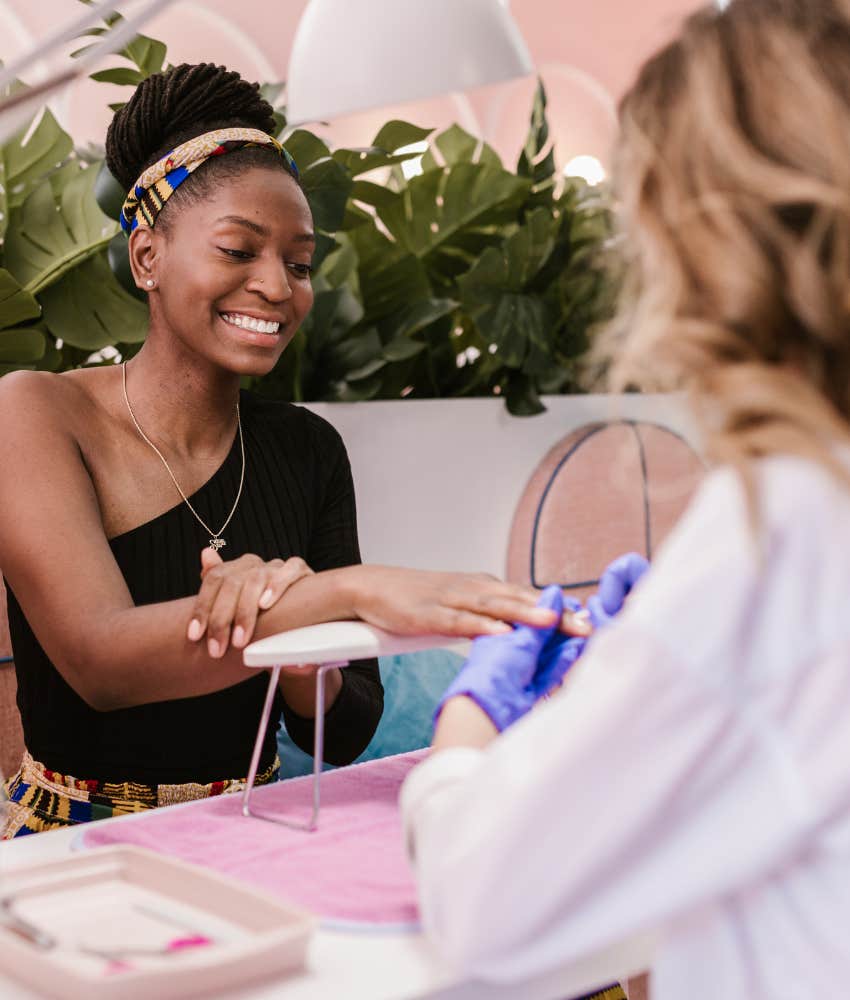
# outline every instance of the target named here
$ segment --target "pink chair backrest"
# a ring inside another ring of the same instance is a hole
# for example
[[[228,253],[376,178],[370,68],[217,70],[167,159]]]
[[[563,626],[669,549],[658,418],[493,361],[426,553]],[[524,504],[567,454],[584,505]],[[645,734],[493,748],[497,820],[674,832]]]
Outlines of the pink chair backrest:
[[[702,461],[686,441],[667,428],[644,422],[623,422],[588,424],[570,433],[549,451],[532,475],[515,512],[508,549],[507,579],[540,587],[559,582],[568,593],[582,600],[592,593],[605,566],[620,554],[634,550],[650,558],[683,512],[704,472]]]

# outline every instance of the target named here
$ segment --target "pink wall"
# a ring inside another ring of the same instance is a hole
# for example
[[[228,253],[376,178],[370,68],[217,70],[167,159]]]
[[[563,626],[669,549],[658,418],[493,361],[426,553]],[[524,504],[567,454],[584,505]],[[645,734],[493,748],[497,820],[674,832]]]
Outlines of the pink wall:
[[[613,107],[641,60],[698,4],[693,0],[594,0],[575,4],[562,0],[513,0],[511,6],[550,94],[550,120],[561,165],[577,154],[592,154],[605,161],[614,132]],[[171,62],[211,60],[224,63],[254,80],[284,79],[295,26],[307,0],[184,0],[154,21],[148,31],[168,43]],[[360,115],[335,123],[327,135],[337,144],[366,145],[379,125],[392,115],[439,127],[457,121],[488,139],[507,160],[514,161],[525,132],[534,83],[517,81],[471,95],[452,97]],[[74,0],[0,0],[0,59],[9,60],[30,40],[42,36],[60,20],[75,17],[80,8]],[[109,115],[105,105],[127,93],[86,81],[71,88],[56,102],[56,111],[78,141],[101,141]]]

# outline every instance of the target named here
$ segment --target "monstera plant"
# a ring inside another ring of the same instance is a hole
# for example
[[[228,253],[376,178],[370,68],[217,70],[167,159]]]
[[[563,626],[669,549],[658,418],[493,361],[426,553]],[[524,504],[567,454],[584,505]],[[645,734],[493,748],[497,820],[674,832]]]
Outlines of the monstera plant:
[[[542,411],[539,394],[581,391],[580,364],[595,327],[611,310],[616,282],[604,258],[611,231],[606,192],[557,175],[541,86],[534,101],[529,133],[515,170],[507,169],[493,149],[456,125],[439,133],[401,121],[386,123],[366,149],[331,149],[313,132],[288,129],[282,109],[278,115],[281,137],[299,165],[319,237],[314,270],[315,307],[274,371],[252,386],[262,394],[286,400],[352,400],[503,395],[512,414],[527,415]],[[131,356],[145,338],[147,310],[130,283],[124,243],[115,219],[123,195],[104,167],[102,149],[77,147],[47,109],[36,122],[0,147],[0,374],[19,368],[64,369]],[[165,45],[140,35],[120,54],[124,64],[94,73],[95,80],[132,86],[165,66]],[[268,84],[265,95],[274,102],[282,89]],[[118,18],[114,15],[93,33],[107,32]]]

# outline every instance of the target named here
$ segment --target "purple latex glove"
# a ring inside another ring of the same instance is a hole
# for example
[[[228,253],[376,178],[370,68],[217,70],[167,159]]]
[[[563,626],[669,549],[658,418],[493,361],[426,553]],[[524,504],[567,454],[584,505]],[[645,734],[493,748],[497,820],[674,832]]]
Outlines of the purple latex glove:
[[[548,694],[559,686],[567,672],[584,651],[587,641],[586,637],[571,637],[560,634],[556,634],[541,654],[538,661],[538,668],[532,682],[538,697]]]
[[[629,553],[615,559],[603,572],[597,593],[588,599],[587,606],[593,626],[597,629],[609,624],[621,609],[627,596],[649,567],[649,562],[642,556],[636,553]]]
[[[480,637],[473,642],[470,655],[460,672],[444,694],[435,714],[435,722],[449,698],[461,695],[470,697],[488,715],[500,733],[531,709],[540,696],[546,693],[568,669],[575,649],[565,650],[566,642],[555,643],[564,605],[561,589],[557,585],[544,589],[537,606],[553,609],[557,617],[551,626],[542,629],[519,624],[509,633]],[[546,648],[545,665],[539,662]]]

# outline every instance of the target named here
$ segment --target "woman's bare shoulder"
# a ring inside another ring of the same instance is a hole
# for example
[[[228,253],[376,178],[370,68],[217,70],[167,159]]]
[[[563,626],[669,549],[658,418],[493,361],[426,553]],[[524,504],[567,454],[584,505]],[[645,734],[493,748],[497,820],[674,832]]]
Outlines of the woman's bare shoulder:
[[[21,370],[0,377],[0,425],[3,437],[10,446],[25,441],[29,444],[35,443],[40,451],[50,449],[51,445],[78,439],[82,427],[92,419],[96,405],[92,395],[90,380],[78,377],[78,373],[59,374],[48,372]]]

